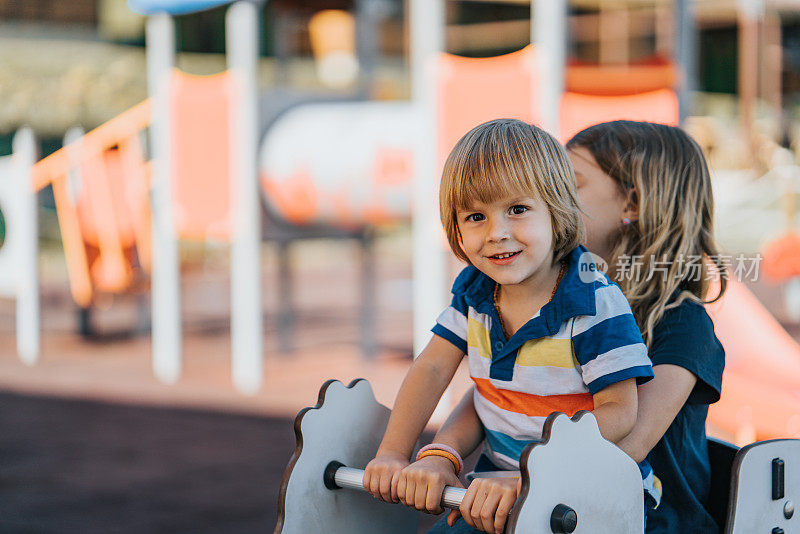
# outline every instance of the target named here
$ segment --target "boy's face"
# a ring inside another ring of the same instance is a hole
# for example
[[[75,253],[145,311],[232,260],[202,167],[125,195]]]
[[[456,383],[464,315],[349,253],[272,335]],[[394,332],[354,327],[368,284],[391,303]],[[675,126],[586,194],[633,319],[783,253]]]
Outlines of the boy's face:
[[[477,202],[468,209],[457,210],[456,214],[462,247],[467,257],[474,266],[501,285],[535,285],[546,279],[552,269],[553,253],[553,233],[550,210],[542,200],[521,196],[502,199],[485,204]]]

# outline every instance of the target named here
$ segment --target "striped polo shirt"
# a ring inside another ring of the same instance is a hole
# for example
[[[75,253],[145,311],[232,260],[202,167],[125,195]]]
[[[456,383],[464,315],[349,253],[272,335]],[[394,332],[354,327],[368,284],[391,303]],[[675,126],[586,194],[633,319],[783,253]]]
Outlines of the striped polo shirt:
[[[543,425],[550,412],[561,411],[572,417],[579,410],[594,410],[593,395],[612,384],[632,378],[642,384],[653,377],[652,367],[638,327],[626,298],[618,286],[600,271],[588,268],[590,256],[581,245],[570,254],[568,268],[551,301],[546,304],[508,340],[503,332],[493,302],[494,281],[473,266],[467,266],[453,284],[451,305],[438,317],[433,333],[451,342],[467,354],[471,378],[475,382],[474,404],[485,430],[484,454],[491,463],[504,470],[519,470],[519,456],[529,442],[541,439]],[[653,478],[649,466],[640,465],[644,477]]]

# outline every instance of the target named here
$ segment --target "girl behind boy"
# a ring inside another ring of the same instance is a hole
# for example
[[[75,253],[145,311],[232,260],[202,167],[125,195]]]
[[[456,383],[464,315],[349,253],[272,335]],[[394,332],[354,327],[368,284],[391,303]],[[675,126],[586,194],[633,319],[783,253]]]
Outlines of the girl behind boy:
[[[655,378],[639,389],[639,415],[633,431],[617,444],[637,461],[647,458],[661,482],[663,494],[660,506],[647,512],[647,533],[717,532],[717,526],[703,505],[708,501],[710,470],[705,429],[708,405],[719,400],[725,352],[714,333],[713,324],[702,304],[720,299],[726,288],[726,272],[713,237],[713,196],[706,161],[699,146],[682,129],[657,124],[627,121],[617,121],[593,126],[577,134],[566,146],[576,172],[579,196],[587,217],[589,249],[606,259],[630,303],[649,350]],[[719,277],[720,292],[709,299],[709,278]],[[631,269],[634,258],[641,267]]]
[[[502,119],[483,124],[468,132],[456,145],[445,163],[440,191],[440,215],[453,252],[468,264],[454,282],[452,304],[438,317],[432,340],[413,364],[402,384],[379,452],[366,468],[363,486],[377,498],[439,512],[441,491],[437,493],[404,474],[416,441],[465,353],[475,387],[474,410],[487,439],[478,469],[495,475],[517,470],[520,453],[528,442],[540,438],[545,417],[555,410],[572,415],[580,409],[593,410],[603,437],[615,443],[629,433],[636,419],[636,383],[650,380],[652,373],[644,344],[629,306],[620,289],[601,274],[579,273],[579,264],[588,258],[582,246],[583,226],[576,195],[574,176],[564,149],[546,132],[518,120]],[[425,467],[437,472],[441,483],[460,485],[456,476],[462,465],[463,440],[431,444],[417,458]],[[500,532],[514,499],[513,489],[498,497],[491,520],[483,526]],[[510,476],[493,479],[508,489],[516,488],[518,481]]]

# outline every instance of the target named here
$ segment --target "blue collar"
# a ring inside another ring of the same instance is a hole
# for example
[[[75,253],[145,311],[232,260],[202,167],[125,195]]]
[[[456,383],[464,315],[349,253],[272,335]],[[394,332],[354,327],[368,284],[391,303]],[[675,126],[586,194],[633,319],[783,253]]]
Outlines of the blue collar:
[[[492,326],[490,331],[492,351],[491,378],[511,380],[517,350],[527,341],[554,335],[559,331],[563,322],[575,316],[596,314],[594,281],[587,282],[581,281],[580,271],[581,265],[587,263],[580,261],[582,255],[588,251],[582,245],[577,247],[567,256],[568,268],[551,301],[544,305],[538,315],[527,322],[509,339],[505,338],[494,306],[493,293],[496,282],[474,267],[468,267],[458,278],[453,288],[453,293],[463,295],[467,305],[479,312],[492,317]]]

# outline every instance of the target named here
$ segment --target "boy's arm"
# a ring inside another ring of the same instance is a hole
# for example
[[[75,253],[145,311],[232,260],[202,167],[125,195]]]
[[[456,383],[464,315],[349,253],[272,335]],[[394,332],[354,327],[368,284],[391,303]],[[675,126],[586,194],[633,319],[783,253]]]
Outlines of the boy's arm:
[[[616,443],[630,433],[636,423],[637,409],[637,385],[652,379],[653,375],[651,362],[647,354],[647,350],[629,303],[619,287],[613,283],[595,289],[595,314],[578,316],[573,322],[573,354],[580,367],[582,377],[593,398],[594,413],[601,433],[606,440]]]
[[[412,365],[401,386],[394,404],[387,428],[377,454],[388,452],[398,453],[409,459],[418,438],[428,421],[463,357],[463,352],[448,341],[435,335]]]
[[[474,388],[470,388],[436,434],[434,438],[434,442],[448,445],[454,448],[463,457],[470,455],[480,444],[484,437],[483,427],[475,409],[473,400]]]
[[[416,509],[437,514],[442,512],[441,499],[444,487],[448,485],[458,487],[462,486],[455,472],[455,467],[450,460],[437,456],[428,456],[410,465],[401,472],[397,488],[398,497],[401,502]],[[470,388],[450,415],[434,438],[434,442],[452,447],[463,457],[468,456],[480,443],[483,438],[483,428],[474,408],[472,387]]]
[[[630,433],[634,427],[637,417],[637,404],[638,400],[636,380],[633,378],[611,384],[593,395],[594,408],[592,412],[596,419],[601,435],[610,442],[617,443]]]
[[[407,466],[415,444],[457,368],[463,356],[463,351],[441,337],[435,335],[412,365],[403,382],[399,391],[383,438],[375,458],[366,467],[363,482],[364,488],[377,498],[388,502],[397,501],[397,485],[401,468]]]

